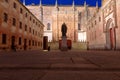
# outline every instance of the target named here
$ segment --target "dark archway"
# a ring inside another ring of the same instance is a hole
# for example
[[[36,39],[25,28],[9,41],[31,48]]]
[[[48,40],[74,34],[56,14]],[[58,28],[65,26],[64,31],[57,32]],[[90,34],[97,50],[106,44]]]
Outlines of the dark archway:
[[[116,46],[115,41],[116,41],[115,36],[115,30],[113,21],[110,17],[110,19],[108,19],[106,26],[106,49],[112,50],[110,49],[115,49],[115,44]]]
[[[11,39],[11,48],[12,50],[16,50],[15,45],[15,36],[12,36]]]

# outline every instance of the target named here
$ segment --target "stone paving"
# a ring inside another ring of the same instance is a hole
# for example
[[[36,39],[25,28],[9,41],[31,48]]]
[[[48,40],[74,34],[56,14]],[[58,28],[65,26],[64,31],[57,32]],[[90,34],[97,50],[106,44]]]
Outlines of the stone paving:
[[[59,50],[46,52],[38,50],[33,50],[35,51],[26,51],[8,52],[0,52],[0,80],[120,80],[120,51],[78,51],[73,50],[65,52],[57,51]]]

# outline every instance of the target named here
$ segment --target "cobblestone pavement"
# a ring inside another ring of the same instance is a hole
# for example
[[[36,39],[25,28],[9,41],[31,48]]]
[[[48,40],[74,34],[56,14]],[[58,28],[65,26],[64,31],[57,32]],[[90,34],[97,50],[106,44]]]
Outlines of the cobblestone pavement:
[[[46,52],[38,50],[33,50],[35,51],[26,51],[8,52],[0,52],[0,80],[120,80],[120,51],[81,51],[73,50],[65,52],[57,51],[59,50]]]

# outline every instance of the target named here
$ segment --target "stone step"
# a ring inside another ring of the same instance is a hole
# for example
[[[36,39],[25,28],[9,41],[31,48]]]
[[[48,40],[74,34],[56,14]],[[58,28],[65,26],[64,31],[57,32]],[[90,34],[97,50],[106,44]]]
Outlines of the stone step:
[[[23,69],[31,69],[35,70],[33,69],[44,70],[67,70],[65,71],[69,70],[73,70],[80,71],[78,70],[89,71],[93,71],[91,70],[100,71],[120,71],[120,67],[108,67],[110,68],[104,67],[100,67],[96,65],[92,64],[38,64],[32,65],[26,64],[27,65],[13,64],[15,65],[10,64],[12,65],[6,64],[7,65],[3,64],[5,65],[0,65],[0,70],[6,69],[4,70],[9,69],[7,70],[16,69],[14,70],[18,69],[16,70]]]

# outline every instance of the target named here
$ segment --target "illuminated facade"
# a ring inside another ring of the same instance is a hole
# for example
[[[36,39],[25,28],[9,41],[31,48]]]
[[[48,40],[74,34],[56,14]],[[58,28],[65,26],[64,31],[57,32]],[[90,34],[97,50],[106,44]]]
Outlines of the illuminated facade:
[[[119,36],[120,32],[120,14],[119,16],[120,12],[119,10],[120,8],[120,0],[103,0],[103,2],[102,7],[98,9],[98,10],[93,16],[88,19],[87,23],[86,27],[87,25],[87,40],[89,43],[88,45],[89,49],[104,49],[115,50],[119,50],[120,48],[120,34]]]
[[[45,5],[41,4],[41,3],[40,1],[40,5],[36,5],[32,4],[33,5],[27,5],[26,7],[38,18],[42,21],[45,26],[44,31],[44,35],[47,36],[49,41],[54,41],[52,42],[60,40],[62,35],[61,30],[62,24],[65,23],[67,27],[67,38],[71,40],[76,42],[81,41],[86,41],[86,27],[83,25],[86,21],[87,19],[86,18],[87,16],[91,16],[96,10],[96,7],[87,7],[86,3],[85,1],[84,6],[76,5],[74,4],[74,0],[72,4],[73,5],[58,5],[56,0],[56,2],[55,5]],[[89,15],[86,13],[88,13],[87,8],[89,11]],[[83,21],[84,19],[85,21]],[[83,16],[85,17],[82,17]]]
[[[42,47],[42,42],[43,44],[42,38],[43,40],[43,35],[44,25],[23,5],[17,0],[0,0],[0,50],[9,50],[17,48],[15,49],[20,50],[37,49],[41,49]]]

